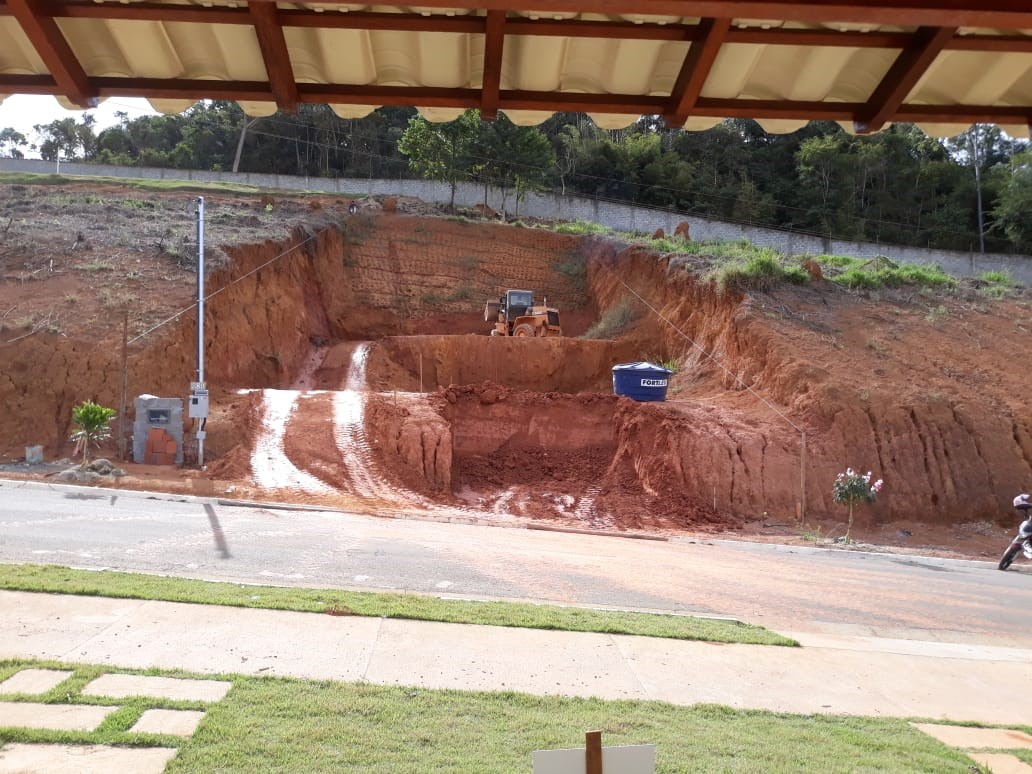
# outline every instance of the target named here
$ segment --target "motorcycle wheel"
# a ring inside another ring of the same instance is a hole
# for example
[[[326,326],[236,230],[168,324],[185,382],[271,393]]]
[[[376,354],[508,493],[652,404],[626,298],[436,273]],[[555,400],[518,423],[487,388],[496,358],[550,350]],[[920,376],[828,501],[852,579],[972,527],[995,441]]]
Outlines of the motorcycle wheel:
[[[998,570],[1005,571],[1010,567],[1016,555],[1020,549],[1020,544],[1011,544],[1002,556],[998,565]]]

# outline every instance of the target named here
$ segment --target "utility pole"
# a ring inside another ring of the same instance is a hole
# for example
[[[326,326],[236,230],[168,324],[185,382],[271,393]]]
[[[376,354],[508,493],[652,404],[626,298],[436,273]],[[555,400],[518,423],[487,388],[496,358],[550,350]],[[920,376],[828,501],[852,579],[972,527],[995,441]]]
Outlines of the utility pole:
[[[120,408],[118,417],[119,421],[118,438],[119,458],[123,461],[127,460],[126,453],[125,424],[125,416],[127,409],[127,392],[128,380],[127,357],[128,335],[128,321],[129,311],[126,307],[123,318],[123,332],[121,356],[121,367],[122,375]]]
[[[232,167],[232,172],[237,174],[247,131],[247,130],[259,120],[258,118],[248,119],[247,120],[245,115],[245,122],[241,130]]]
[[[197,361],[196,380],[191,385],[191,393],[189,401],[189,417],[199,422],[196,433],[198,456],[198,467],[204,468],[204,441],[206,437],[206,422],[208,415],[208,393],[205,382],[204,367],[204,339],[205,297],[204,288],[205,272],[204,249],[204,197],[197,197],[197,342]]]

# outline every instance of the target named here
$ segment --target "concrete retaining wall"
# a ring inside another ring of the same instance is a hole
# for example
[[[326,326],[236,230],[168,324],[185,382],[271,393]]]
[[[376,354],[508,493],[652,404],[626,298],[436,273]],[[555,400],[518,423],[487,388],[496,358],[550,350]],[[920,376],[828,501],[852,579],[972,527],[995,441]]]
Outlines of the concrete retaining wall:
[[[882,255],[901,263],[932,263],[957,276],[975,276],[988,271],[1007,271],[1014,279],[1024,284],[1032,284],[1032,257],[1022,255],[949,251],[879,243],[845,241],[808,233],[729,222],[656,208],[643,207],[603,200],[546,193],[528,195],[518,208],[521,215],[598,223],[618,230],[651,233],[660,228],[671,235],[679,223],[688,221],[691,238],[698,241],[729,241],[744,239],[755,245],[769,247],[788,255],[835,254],[865,258]],[[0,158],[0,171],[86,175],[126,178],[228,183],[276,189],[313,191],[355,196],[368,195],[394,195],[415,197],[430,202],[449,202],[451,193],[448,185],[432,181],[403,179],[395,180],[298,177],[272,174],[239,173],[48,162],[40,160]],[[470,206],[484,202],[484,188],[478,185],[460,184],[454,197],[457,205]],[[488,191],[487,204],[497,211],[513,212],[516,203],[512,193],[493,189]]]

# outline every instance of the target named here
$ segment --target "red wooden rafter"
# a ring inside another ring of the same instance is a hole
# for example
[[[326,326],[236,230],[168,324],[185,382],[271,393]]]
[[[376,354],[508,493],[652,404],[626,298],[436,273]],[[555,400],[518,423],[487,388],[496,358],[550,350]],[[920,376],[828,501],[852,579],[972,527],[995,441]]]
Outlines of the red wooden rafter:
[[[6,4],[60,88],[61,93],[75,104],[84,107],[93,107],[97,95],[88,77],[54,19],[39,0],[7,0]]]
[[[299,9],[277,9],[277,17],[282,27],[480,34],[484,31],[484,18],[474,15],[456,16],[366,12],[330,13]],[[505,35],[648,40],[693,42],[702,39],[703,32],[699,24],[580,20],[576,19],[536,19],[509,16],[505,23]],[[253,24],[247,8],[206,7],[198,5],[172,5],[154,2],[107,3],[52,2],[46,7],[54,18],[107,19],[214,24]],[[868,32],[827,28],[763,28],[746,26],[730,28],[725,42],[767,45],[905,49],[912,39],[912,33],[874,30]],[[953,37],[946,46],[947,50],[1032,53],[1032,35],[971,34]],[[10,15],[11,8],[0,1],[0,15]]]
[[[480,108],[482,118],[492,121],[496,118],[499,104],[499,93],[506,18],[505,11],[487,11],[484,30],[485,35],[482,92]]]
[[[943,28],[923,27],[918,30],[911,45],[903,50],[876,88],[855,122],[855,129],[861,133],[879,131],[895,113],[907,96],[956,32],[956,28]]]
[[[248,12],[255,30],[267,73],[271,90],[279,110],[288,113],[296,113],[299,103],[297,86],[283,30],[278,18],[278,11],[274,2],[253,2],[248,3]]]
[[[701,38],[691,44],[673,88],[668,106],[664,116],[668,126],[675,127],[683,125],[695,106],[701,94],[702,89],[730,29],[731,18],[705,18],[700,21]]]
[[[1032,0],[749,0],[550,0],[546,10],[521,15],[513,0],[421,0],[421,6],[447,8],[452,15],[440,14],[335,11],[336,0],[322,0],[323,13],[301,7],[279,9],[273,0],[250,0],[246,9],[156,2],[111,3],[82,0],[0,0],[0,16],[14,16],[51,75],[0,75],[0,93],[46,93],[65,96],[86,108],[99,96],[137,96],[180,99],[274,100],[282,110],[293,111],[302,102],[477,107],[489,118],[499,109],[568,110],[629,114],[662,114],[671,123],[681,123],[689,116],[852,120],[859,130],[875,130],[889,121],[1028,123],[1032,117],[1032,106],[958,105],[906,105],[905,99],[942,50],[1032,53],[1032,37],[1021,31],[1032,28]],[[268,75],[268,82],[100,77],[88,77],[55,20],[62,18],[135,20],[208,24],[246,24],[254,26]],[[296,83],[283,27],[484,34],[484,79],[480,90]],[[516,35],[579,37],[689,42],[689,50],[670,97],[504,90],[500,89],[501,63],[506,38]],[[703,98],[702,93],[708,73],[724,44],[855,47],[897,49],[900,54],[866,104]],[[821,25],[812,28],[736,26],[735,19],[771,19]],[[586,20],[556,18],[549,13],[588,12],[605,16]],[[955,34],[960,27],[1001,29],[1002,34]],[[875,29],[885,25],[904,27],[901,31]],[[649,16],[676,17],[660,24]],[[857,24],[869,25],[869,31],[854,29]],[[700,23],[683,23],[684,19],[701,18]],[[854,27],[836,30],[836,22]]]

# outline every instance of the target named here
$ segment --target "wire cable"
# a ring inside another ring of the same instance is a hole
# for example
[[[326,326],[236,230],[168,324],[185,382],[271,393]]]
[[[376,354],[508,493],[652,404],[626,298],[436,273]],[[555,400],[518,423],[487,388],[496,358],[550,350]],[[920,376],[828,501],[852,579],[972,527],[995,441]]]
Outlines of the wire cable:
[[[247,278],[316,239],[332,227],[326,226],[300,242],[288,248],[265,262],[210,293],[205,295],[204,299],[206,302]],[[152,326],[128,341],[127,344],[132,344],[148,336],[160,328],[171,323],[197,308],[196,300],[191,305],[180,310],[170,317]]]
[[[744,382],[741,377],[735,374],[682,329],[625,282],[612,268],[600,262],[600,266],[611,274],[614,279],[661,320],[671,327],[674,331],[700,351],[703,356],[710,361],[731,378],[734,384],[740,384],[744,389],[757,398],[799,433],[805,432],[776,406],[752,387]]]

